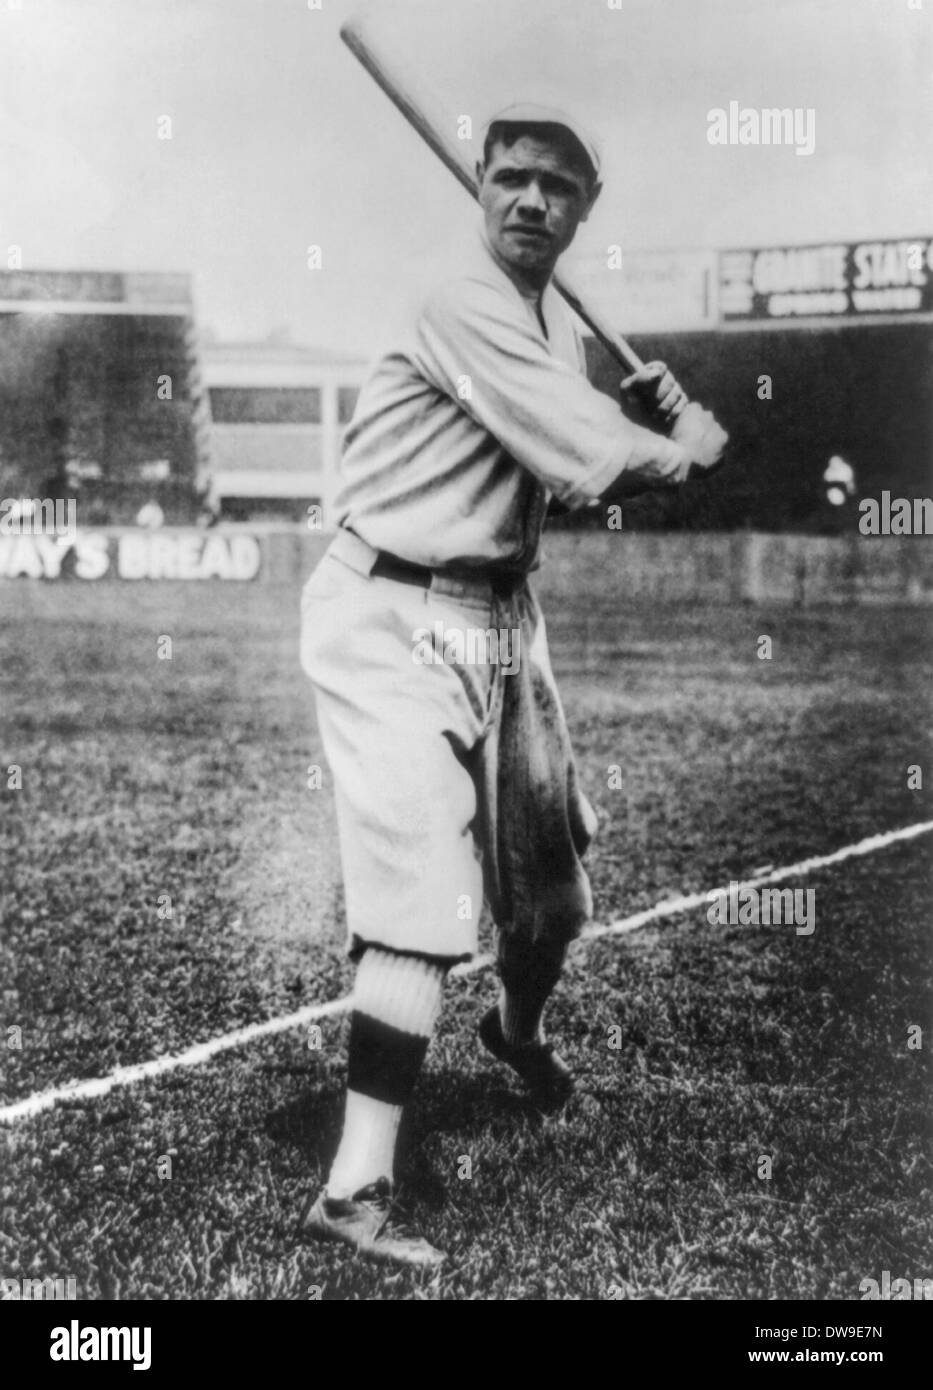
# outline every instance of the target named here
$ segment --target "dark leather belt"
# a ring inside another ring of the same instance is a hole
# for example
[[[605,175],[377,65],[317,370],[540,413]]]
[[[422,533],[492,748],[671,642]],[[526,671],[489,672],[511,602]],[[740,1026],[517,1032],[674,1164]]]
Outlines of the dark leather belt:
[[[429,568],[406,561],[388,552],[380,551],[371,570],[372,577],[380,577],[429,589],[433,578],[433,571]]]
[[[498,597],[509,597],[524,583],[524,575],[486,574],[476,572],[459,574],[449,571],[437,571],[405,560],[389,552],[380,550],[370,572],[373,577],[380,577],[428,589],[437,572],[453,579],[487,582]]]

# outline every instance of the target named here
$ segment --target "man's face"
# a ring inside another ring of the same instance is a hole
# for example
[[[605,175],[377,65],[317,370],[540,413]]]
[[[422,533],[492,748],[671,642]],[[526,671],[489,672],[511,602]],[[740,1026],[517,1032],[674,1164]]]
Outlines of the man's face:
[[[493,147],[488,164],[477,168],[480,184],[480,203],[484,210],[486,231],[493,250],[505,265],[530,282],[545,284],[560,254],[571,244],[580,223],[586,220],[600,190],[599,184],[591,185],[562,140],[524,133],[510,147],[498,141]]]

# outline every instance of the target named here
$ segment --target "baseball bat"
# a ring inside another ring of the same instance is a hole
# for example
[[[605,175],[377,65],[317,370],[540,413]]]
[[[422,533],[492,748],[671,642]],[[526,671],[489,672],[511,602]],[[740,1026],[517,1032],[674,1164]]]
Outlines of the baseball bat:
[[[342,40],[407,121],[471,195],[477,200],[479,189],[474,169],[468,161],[461,143],[446,133],[451,122],[415,74],[404,70],[404,63],[394,55],[391,60],[378,51],[366,28],[364,18],[359,15],[343,23],[340,30]],[[638,372],[645,364],[605,315],[575,289],[563,273],[555,273],[553,280],[556,289],[616,361],[630,373]]]

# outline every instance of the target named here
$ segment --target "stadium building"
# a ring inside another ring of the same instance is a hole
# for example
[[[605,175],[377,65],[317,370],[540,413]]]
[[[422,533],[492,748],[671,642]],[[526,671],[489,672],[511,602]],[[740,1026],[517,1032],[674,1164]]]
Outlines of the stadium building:
[[[263,343],[207,343],[204,349],[204,372],[211,414],[212,496],[221,517],[235,521],[260,518],[304,520],[308,504],[320,503],[327,518],[339,470],[342,431],[351,418],[367,363],[273,340]]]
[[[352,414],[365,366],[364,362],[282,342],[203,344],[199,341],[190,276],[152,273],[0,271],[0,496],[7,498],[74,498],[82,526],[189,523],[215,514],[227,519],[304,519],[309,502],[328,508],[337,478],[342,430]]]

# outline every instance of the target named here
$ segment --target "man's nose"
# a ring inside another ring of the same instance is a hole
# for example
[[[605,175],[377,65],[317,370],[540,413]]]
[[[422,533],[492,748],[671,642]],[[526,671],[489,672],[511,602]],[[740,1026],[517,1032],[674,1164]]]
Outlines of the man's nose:
[[[532,216],[543,216],[547,210],[547,204],[537,180],[530,180],[522,190],[518,206],[520,211]]]

